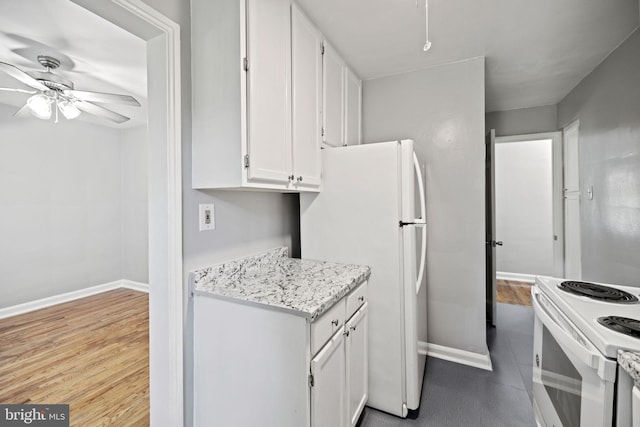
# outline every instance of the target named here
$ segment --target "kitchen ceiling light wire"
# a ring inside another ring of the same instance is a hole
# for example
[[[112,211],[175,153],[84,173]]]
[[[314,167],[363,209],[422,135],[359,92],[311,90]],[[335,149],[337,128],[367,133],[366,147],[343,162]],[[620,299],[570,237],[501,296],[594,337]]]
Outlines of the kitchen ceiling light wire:
[[[425,44],[423,47],[423,51],[426,52],[431,48],[431,43],[429,40],[429,21],[428,4],[428,0],[425,0],[425,36],[426,34],[425,41],[426,39]]]

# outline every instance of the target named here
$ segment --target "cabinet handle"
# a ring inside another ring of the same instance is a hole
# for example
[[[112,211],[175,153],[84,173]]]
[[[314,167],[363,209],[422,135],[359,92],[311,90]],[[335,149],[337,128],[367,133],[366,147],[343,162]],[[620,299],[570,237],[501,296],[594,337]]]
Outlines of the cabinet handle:
[[[351,326],[350,329],[352,331],[356,331],[356,326]]]
[[[349,330],[345,330],[343,333],[343,335],[348,337],[349,335]]]
[[[364,296],[360,296],[359,298],[358,296],[358,301],[363,302],[364,302]]]
[[[293,181],[295,177],[293,176],[295,175],[291,175],[289,176],[288,177],[289,181]]]
[[[297,179],[298,182],[302,182],[303,181],[303,177],[301,176],[300,175]]]
[[[336,319],[331,321],[332,325],[337,326],[338,326],[339,321],[340,320]]]

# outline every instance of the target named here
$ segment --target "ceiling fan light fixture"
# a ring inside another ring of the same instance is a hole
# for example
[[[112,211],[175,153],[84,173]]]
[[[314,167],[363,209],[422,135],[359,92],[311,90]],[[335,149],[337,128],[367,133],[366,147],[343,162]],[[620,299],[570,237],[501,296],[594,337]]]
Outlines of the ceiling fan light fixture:
[[[47,120],[51,117],[52,110],[51,109],[51,99],[47,96],[41,93],[32,96],[27,100],[27,104],[29,107],[33,115],[40,119]]]
[[[72,101],[64,100],[57,103],[58,107],[60,111],[66,119],[71,120],[77,118],[82,112],[76,107]]]

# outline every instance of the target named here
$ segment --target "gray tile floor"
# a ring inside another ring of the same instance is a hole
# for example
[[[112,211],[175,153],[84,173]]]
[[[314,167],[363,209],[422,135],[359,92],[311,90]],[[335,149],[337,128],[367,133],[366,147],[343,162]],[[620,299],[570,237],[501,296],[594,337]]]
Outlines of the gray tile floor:
[[[451,426],[460,427],[536,426],[531,402],[531,390],[533,334],[533,311],[531,307],[518,306],[498,303],[497,308],[497,327],[487,329],[487,338],[493,365],[493,372],[465,366],[428,357],[420,411],[411,412],[406,420],[367,407],[360,420],[359,427]]]

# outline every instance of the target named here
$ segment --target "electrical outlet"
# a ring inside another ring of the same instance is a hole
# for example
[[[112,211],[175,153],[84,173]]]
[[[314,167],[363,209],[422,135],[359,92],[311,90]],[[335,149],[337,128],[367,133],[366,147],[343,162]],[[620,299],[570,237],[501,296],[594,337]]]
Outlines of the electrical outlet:
[[[215,229],[215,213],[213,204],[199,204],[199,230],[202,231],[211,230]]]

